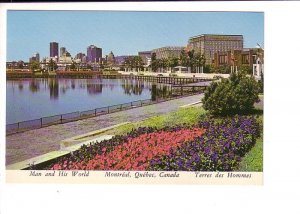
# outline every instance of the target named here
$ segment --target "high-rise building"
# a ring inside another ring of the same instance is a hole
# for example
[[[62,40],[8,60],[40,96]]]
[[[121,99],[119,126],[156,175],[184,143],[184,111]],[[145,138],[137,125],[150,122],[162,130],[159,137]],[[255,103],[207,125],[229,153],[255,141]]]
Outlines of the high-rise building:
[[[59,44],[56,42],[51,42],[50,45],[50,57],[58,57],[59,56],[58,53],[58,48]]]
[[[242,50],[243,48],[243,35],[229,35],[207,34],[203,34],[198,36],[190,37],[190,38],[188,42],[187,49],[190,50],[195,50],[195,52],[199,52],[204,55],[206,60],[206,64],[213,64],[214,54],[218,52],[224,52],[232,50]]]
[[[102,58],[102,49],[97,47],[94,45],[90,45],[87,49],[87,62],[92,63],[97,63],[101,64]]]
[[[62,57],[66,52],[66,48],[65,47],[61,47],[60,50],[60,57]]]

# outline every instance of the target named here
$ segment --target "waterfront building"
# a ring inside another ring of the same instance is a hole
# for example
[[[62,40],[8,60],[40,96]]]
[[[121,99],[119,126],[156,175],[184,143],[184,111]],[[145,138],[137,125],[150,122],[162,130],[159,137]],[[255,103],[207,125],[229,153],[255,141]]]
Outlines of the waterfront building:
[[[50,57],[53,58],[60,56],[58,54],[58,50],[59,44],[56,42],[51,42],[50,45]]]
[[[87,49],[87,63],[97,63],[101,64],[102,60],[102,48],[99,48],[94,45],[90,45]]]
[[[15,71],[19,70],[24,71],[28,71],[29,63],[27,62],[25,62],[21,60],[20,61],[16,62],[18,61],[6,62],[6,70],[9,71],[13,71],[11,70]]]
[[[156,58],[159,59],[165,59],[173,57],[177,58],[181,57],[180,56],[181,51],[185,49],[185,47],[175,46],[166,46],[168,47],[163,47],[151,50],[151,54],[154,53],[156,54]]]
[[[69,64],[67,63],[72,63],[72,59],[71,54],[67,51],[65,49],[65,51],[61,57],[59,57],[59,63],[64,63]]]
[[[214,54],[218,52],[224,52],[232,50],[242,50],[243,48],[243,35],[229,35],[209,34],[203,34],[198,36],[190,37],[189,39],[187,47],[188,50],[193,50],[205,56],[206,62],[206,64],[213,64]]]
[[[236,72],[243,68],[243,69],[247,69],[254,72],[257,66],[257,70],[261,70],[261,66],[260,65],[263,58],[263,50],[260,48],[245,48],[241,50],[218,51],[214,53],[214,57],[213,62],[214,67],[219,67],[221,66],[226,67],[230,67],[230,72]],[[256,72],[260,74],[260,71]]]

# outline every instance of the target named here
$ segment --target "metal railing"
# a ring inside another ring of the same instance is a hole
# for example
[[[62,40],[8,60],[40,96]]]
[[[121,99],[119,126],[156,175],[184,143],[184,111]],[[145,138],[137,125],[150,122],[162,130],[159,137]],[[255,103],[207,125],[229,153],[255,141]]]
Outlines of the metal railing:
[[[105,107],[97,108],[90,110],[83,111],[79,111],[63,114],[55,115],[32,120],[24,121],[16,123],[6,125],[6,135],[8,135],[26,131],[45,127],[58,124],[62,124],[83,119],[94,117],[96,116],[108,114],[124,110],[135,108],[167,101],[193,95],[195,94],[199,94],[199,91],[191,91],[183,93],[181,89],[181,93],[177,94],[173,92],[175,96],[168,97],[162,98],[157,98],[154,100],[149,99],[143,100],[139,100]]]

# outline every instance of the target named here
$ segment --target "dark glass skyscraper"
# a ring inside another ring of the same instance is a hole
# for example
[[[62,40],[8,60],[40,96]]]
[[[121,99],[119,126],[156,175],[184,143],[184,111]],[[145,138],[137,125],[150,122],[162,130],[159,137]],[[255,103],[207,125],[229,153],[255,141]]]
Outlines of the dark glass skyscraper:
[[[51,42],[50,45],[50,57],[53,57],[58,56],[56,57],[60,56],[58,54],[58,45],[60,45],[56,42]]]
[[[87,62],[94,63],[101,63],[102,55],[102,49],[97,47],[94,45],[90,45],[87,49]]]

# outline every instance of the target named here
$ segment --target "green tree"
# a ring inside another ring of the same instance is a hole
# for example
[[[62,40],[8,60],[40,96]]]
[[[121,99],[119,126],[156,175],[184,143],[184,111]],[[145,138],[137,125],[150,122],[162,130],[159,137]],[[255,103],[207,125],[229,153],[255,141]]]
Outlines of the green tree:
[[[125,58],[124,64],[126,68],[134,69],[132,68],[134,68],[133,57],[131,56],[129,56]]]
[[[160,69],[161,67],[164,71],[168,66],[168,59],[164,58],[160,60]]]
[[[50,70],[51,71],[55,71],[58,67],[56,63],[53,59],[50,59],[49,64],[48,62],[48,66]]]
[[[195,63],[195,59],[194,55],[195,57],[194,53],[195,54],[194,50],[189,51],[187,52],[188,58],[188,65],[191,69],[191,72],[194,73],[195,73],[195,69],[194,71],[195,65],[194,67]]]
[[[197,52],[194,56],[194,64],[196,68],[197,66],[200,70],[200,67],[204,67],[206,59],[205,61],[205,58],[203,54],[202,56],[202,54],[198,52],[198,54]]]
[[[143,61],[141,57],[139,56],[135,56],[132,58],[132,62],[133,66],[136,70],[137,72],[138,70],[139,69],[143,69]]]
[[[211,85],[205,93],[203,100],[203,105],[204,109],[208,110],[211,114],[220,115],[243,114],[249,113],[254,107],[255,102],[259,101],[258,92],[259,94],[259,86],[253,77],[249,77],[244,73],[240,72],[239,74],[234,73],[227,79],[222,79],[221,82],[215,82],[211,84]]]
[[[70,70],[76,70],[76,66],[77,67],[75,62],[71,62],[73,63],[70,65]]]
[[[159,68],[159,63],[156,57],[156,53],[152,53],[151,56],[151,66],[152,72],[157,72],[158,66]]]
[[[187,54],[183,49],[180,54],[180,58],[179,59],[181,67],[182,66],[188,66],[188,55]]]
[[[259,86],[259,93],[264,93],[264,75],[265,74],[261,73],[261,78],[258,82]]]
[[[29,67],[32,72],[35,72],[40,70],[40,63],[36,61],[32,61],[29,63]]]
[[[252,70],[250,66],[248,65],[242,65],[239,70],[246,73],[250,75],[252,75]]]
[[[177,57],[171,56],[173,57],[168,58],[168,67],[172,68],[171,69],[172,72],[174,68],[175,67],[179,65],[179,59]]]

